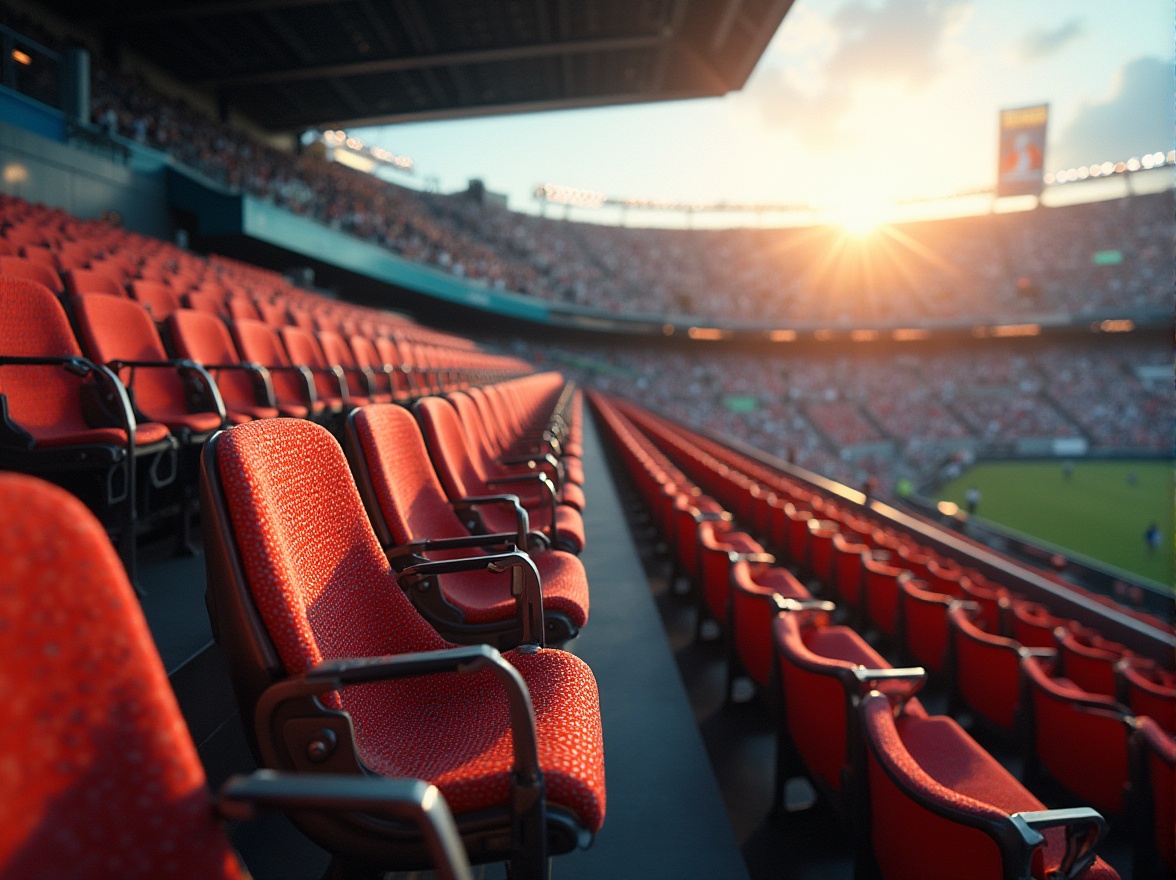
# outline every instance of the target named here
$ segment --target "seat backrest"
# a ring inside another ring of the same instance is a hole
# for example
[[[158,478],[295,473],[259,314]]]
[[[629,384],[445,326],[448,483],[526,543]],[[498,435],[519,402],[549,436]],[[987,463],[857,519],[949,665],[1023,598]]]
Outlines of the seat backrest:
[[[334,376],[324,372],[330,365],[317,340],[311,332],[300,327],[288,326],[280,328],[279,333],[291,362],[295,364],[309,367],[314,370],[314,382],[318,398],[325,400],[340,398],[341,390],[339,383]]]
[[[215,316],[207,313],[181,309],[171,314],[166,323],[179,356],[207,366],[238,364],[241,359],[225,324]],[[237,406],[256,406],[259,402],[254,389],[252,377],[244,371],[229,369],[214,371],[215,378],[225,404],[230,410]]]
[[[323,354],[329,364],[345,368],[345,378],[348,394],[353,397],[366,397],[368,391],[364,381],[360,374],[354,371],[357,366],[354,354],[343,337],[337,332],[330,330],[321,330],[317,335]]]
[[[156,322],[161,322],[167,319],[169,315],[182,307],[178,294],[168,285],[159,281],[135,280],[130,283],[131,292],[134,298],[146,308]]]
[[[1066,679],[1052,679],[1046,666],[1035,657],[1026,657],[1021,662],[1028,685],[1032,720],[1032,747],[1042,765],[1062,785],[1104,814],[1120,814],[1124,808],[1124,789],[1128,780],[1128,740],[1130,729],[1114,700],[1087,693]]]
[[[230,534],[227,550],[240,567],[245,583],[237,585],[209,583],[212,590],[246,589],[286,672],[296,674],[324,660],[441,649],[449,645],[416,612],[398,585],[371,526],[341,448],[327,430],[311,422],[293,419],[272,419],[248,423],[216,435],[204,452],[204,479],[215,486],[224,504],[207,503],[212,535]],[[342,708],[375,711],[364,699],[364,688],[349,688],[341,700]]]
[[[222,319],[226,319],[230,317],[227,309],[224,304],[223,298],[206,292],[189,292],[183,296],[183,302],[187,308],[212,314]]]
[[[471,443],[452,404],[441,397],[424,397],[413,406],[438,475],[448,497],[452,500],[483,494],[485,475],[479,468],[479,464],[475,456],[468,453]]]
[[[355,410],[349,420],[350,436],[356,450],[362,457],[363,467],[374,493],[377,509],[372,511],[377,533],[384,545],[400,545],[424,538],[459,537],[468,533],[450,505],[434,469],[419,426],[408,410],[392,404],[369,405]]]
[[[0,474],[0,589],[6,616],[20,625],[0,627],[0,692],[5,695],[5,723],[0,729],[0,746],[6,756],[3,777],[5,820],[0,828],[0,878],[79,877],[115,880],[132,877],[239,878],[243,874],[223,832],[215,820],[203,770],[135,596],[102,527],[77,499],[60,489],[25,475]]]
[[[146,361],[163,362],[169,359],[154,322],[143,306],[133,300],[97,294],[85,294],[75,299],[75,310],[84,347],[95,362],[106,364],[116,361]],[[166,421],[168,417],[188,413],[187,394],[183,381],[174,369],[164,369],[124,367],[118,374],[124,384],[133,389],[136,406],[155,421]]]
[[[232,332],[240,354],[245,361],[268,367],[284,367],[290,365],[290,360],[281,342],[276,329],[260,321],[241,320],[233,323]],[[302,404],[307,402],[307,390],[302,378],[289,370],[274,370],[271,375],[275,397],[279,403],[295,403]]]
[[[61,303],[50,290],[34,281],[0,275],[0,354],[12,356],[82,357],[81,352]],[[69,432],[87,430],[89,426],[84,418],[79,391],[80,380],[59,366],[10,366],[0,366],[0,394],[6,403],[8,418],[34,437],[41,438],[60,431]]]
[[[383,371],[383,364],[375,345],[366,335],[353,334],[348,339],[356,364],[361,367],[370,368],[377,391],[389,393],[393,390],[391,377]]]
[[[63,293],[64,288],[60,276],[50,267],[21,258],[8,256],[0,256],[0,274],[35,281],[57,294]]]
[[[1145,778],[1136,782],[1137,788],[1148,794],[1144,814],[1150,813],[1150,827],[1138,829],[1150,845],[1137,852],[1136,866],[1143,865],[1143,859],[1157,854],[1170,872],[1176,867],[1176,740],[1162,730],[1151,718],[1141,718],[1137,738],[1137,747],[1142,752],[1139,771]]]
[[[1020,644],[1011,639],[986,632],[975,625],[972,613],[965,606],[957,604],[948,610],[947,617],[952,650],[953,686],[970,708],[990,723],[1008,733],[1013,731],[1020,698]]]
[[[1116,693],[1115,664],[1126,656],[1127,652],[1123,645],[1108,641],[1089,630],[1076,628],[1060,628],[1054,632],[1057,640],[1059,673],[1087,692],[1110,696]]]
[[[1171,736],[1176,737],[1176,676],[1164,669],[1142,665],[1136,658],[1120,663],[1119,670],[1125,701],[1135,715],[1145,715],[1151,718]]]
[[[81,269],[68,269],[64,274],[65,285],[66,289],[71,296],[78,296],[86,294],[101,294],[119,297],[126,297],[127,293],[118,276],[106,271]]]

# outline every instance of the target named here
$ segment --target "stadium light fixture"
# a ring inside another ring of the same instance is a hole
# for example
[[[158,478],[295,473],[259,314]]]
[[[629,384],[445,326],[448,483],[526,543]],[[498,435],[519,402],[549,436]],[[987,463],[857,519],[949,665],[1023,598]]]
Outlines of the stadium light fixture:
[[[715,328],[690,327],[687,331],[689,338],[700,340],[720,340],[724,338],[728,335],[725,331]]]
[[[1093,330],[1109,333],[1122,333],[1134,331],[1135,327],[1134,321],[1130,319],[1106,319],[1091,326]]]
[[[794,330],[775,330],[769,332],[768,337],[770,341],[777,342],[792,342],[796,340],[799,334]]]
[[[18,49],[14,49],[11,54],[13,61],[24,66],[32,66],[32,57],[27,53]]]
[[[926,339],[930,337],[930,331],[924,328],[901,328],[893,331],[892,336],[893,340],[902,342],[915,341]]]

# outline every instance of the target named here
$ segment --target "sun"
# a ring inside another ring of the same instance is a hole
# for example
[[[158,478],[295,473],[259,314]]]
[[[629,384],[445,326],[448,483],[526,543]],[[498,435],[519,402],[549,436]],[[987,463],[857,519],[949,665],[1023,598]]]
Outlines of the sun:
[[[859,201],[840,206],[831,212],[831,219],[849,236],[855,238],[864,238],[872,234],[887,221],[891,207],[881,202]]]

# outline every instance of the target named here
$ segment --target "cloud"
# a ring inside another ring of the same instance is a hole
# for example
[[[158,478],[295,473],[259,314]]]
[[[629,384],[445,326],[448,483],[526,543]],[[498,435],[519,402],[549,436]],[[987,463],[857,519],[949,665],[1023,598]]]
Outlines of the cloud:
[[[825,147],[837,139],[839,127],[861,87],[885,82],[918,91],[932,83],[943,70],[943,48],[953,26],[971,5],[963,0],[886,0],[880,5],[852,0],[839,9],[829,21],[836,36],[836,45],[817,67],[805,72],[803,80],[793,71],[779,68],[767,68],[754,82],[751,90],[768,125],[793,128],[812,146]]]
[[[1051,150],[1046,162],[1057,167],[1109,160],[1116,161],[1148,152],[1170,149],[1174,122],[1173,101],[1174,86],[1173,69],[1169,62],[1153,57],[1142,57],[1127,63],[1117,74],[1113,94],[1106,101],[1083,104],[1055,143],[1051,138]]]
[[[1027,63],[1041,60],[1059,51],[1076,40],[1085,36],[1085,28],[1080,19],[1074,17],[1053,30],[1036,29],[1028,33],[1013,46],[1013,58],[1023,63]]]

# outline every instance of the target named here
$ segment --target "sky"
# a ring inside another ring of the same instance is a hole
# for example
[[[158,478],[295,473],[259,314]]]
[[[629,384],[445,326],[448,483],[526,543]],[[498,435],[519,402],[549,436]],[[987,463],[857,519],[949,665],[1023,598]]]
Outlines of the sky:
[[[555,183],[622,196],[690,202],[802,203],[836,211],[846,206],[877,205],[880,211],[897,200],[922,199],[990,186],[995,182],[999,109],[1042,103],[1050,104],[1046,170],[1124,159],[1173,148],[1173,0],[797,0],[743,89],[720,98],[410,124],[353,131],[367,143],[411,156],[416,163],[415,184],[400,175],[389,178],[419,186],[427,181],[446,192],[464,189],[469,178],[481,178],[491,190],[507,193],[513,210],[538,212],[532,192],[538,183]],[[1123,194],[1122,179],[1079,185],[1089,193]],[[1171,169],[1143,176],[1146,189],[1171,184]],[[607,210],[573,212],[578,219],[618,222]],[[988,210],[989,199],[955,201],[958,210]],[[624,222],[682,223],[682,218],[634,217],[631,210]]]

